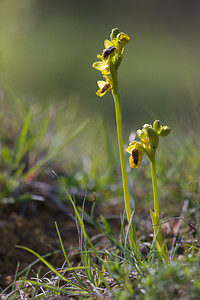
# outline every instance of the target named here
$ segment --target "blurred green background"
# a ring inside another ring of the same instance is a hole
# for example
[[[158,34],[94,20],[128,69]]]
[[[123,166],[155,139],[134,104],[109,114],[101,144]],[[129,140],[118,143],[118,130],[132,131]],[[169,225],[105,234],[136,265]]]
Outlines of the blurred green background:
[[[197,100],[200,94],[199,80],[200,76],[200,41],[199,37],[200,29],[200,1],[138,1],[125,1],[63,0],[56,1],[50,0],[0,0],[0,39],[1,61],[1,85],[7,84],[26,101],[48,104],[54,102],[62,100],[67,101],[72,97],[78,98],[79,104],[78,118],[90,117],[92,119],[99,111],[110,120],[110,127],[114,126],[114,112],[113,103],[110,93],[100,100],[95,94],[97,87],[96,81],[101,79],[101,74],[95,70],[91,66],[96,59],[96,55],[102,52],[104,39],[109,37],[111,29],[116,27],[130,35],[131,39],[125,50],[124,59],[119,71],[119,83],[123,109],[123,125],[128,130],[140,128],[145,123],[150,123],[156,118],[160,118],[163,124],[171,125],[175,123],[179,126],[192,126],[194,110],[197,104],[193,100]]]

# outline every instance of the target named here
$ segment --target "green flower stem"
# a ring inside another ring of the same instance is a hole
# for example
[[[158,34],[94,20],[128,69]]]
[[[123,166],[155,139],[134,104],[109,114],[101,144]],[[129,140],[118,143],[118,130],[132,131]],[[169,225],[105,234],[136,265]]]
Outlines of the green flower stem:
[[[122,119],[121,114],[121,109],[120,98],[119,93],[117,87],[117,76],[115,72],[115,77],[116,81],[115,88],[113,88],[112,93],[114,100],[115,105],[116,121],[117,127],[118,141],[120,156],[121,167],[122,177],[124,196],[125,206],[127,218],[130,225],[130,221],[131,223],[131,224],[129,232],[129,240],[133,250],[139,262],[140,258],[140,252],[137,243],[136,230],[134,224],[131,220],[131,210],[129,197],[128,184],[126,169],[126,165],[125,158],[123,142],[122,129],[121,123]]]
[[[154,210],[155,214],[159,220],[159,205],[158,190],[157,183],[156,172],[155,161],[155,157],[151,160],[151,164],[152,180],[153,189],[154,199]]]
[[[164,236],[161,228],[160,227],[159,204],[158,192],[157,183],[156,173],[155,160],[155,153],[153,157],[150,161],[152,176],[153,193],[154,197],[154,212],[153,212],[150,210],[152,220],[154,227],[154,237],[155,237],[158,250],[162,258],[165,259],[169,260],[169,253],[166,245]]]
[[[114,91],[113,89],[113,96],[115,104],[116,120],[117,127],[118,141],[120,155],[121,167],[122,176],[123,186],[124,195],[125,205],[128,222],[130,222],[131,218],[131,210],[129,197],[128,184],[126,169],[126,165],[124,152],[123,139],[122,135],[121,118],[121,107],[119,94],[116,90]]]

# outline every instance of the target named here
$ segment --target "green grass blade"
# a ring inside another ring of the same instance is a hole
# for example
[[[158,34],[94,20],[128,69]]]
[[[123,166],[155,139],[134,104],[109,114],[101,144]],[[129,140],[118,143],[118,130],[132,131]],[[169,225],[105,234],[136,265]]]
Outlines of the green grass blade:
[[[12,88],[8,85],[4,83],[3,85],[8,94],[12,97],[12,100],[14,100],[18,107],[17,106],[17,111],[22,117],[27,114],[27,107],[26,107],[24,102],[21,97],[18,96]]]
[[[27,135],[27,133],[28,131],[31,118],[31,112],[29,112],[24,122],[24,123],[19,139],[18,143],[17,148],[18,149],[22,148],[25,142]]]
[[[12,171],[13,167],[17,165],[21,159],[22,157],[23,152],[23,148],[26,143],[26,140],[29,127],[31,117],[31,113],[30,111],[27,115],[22,128],[15,151],[8,169],[8,177]]]
[[[80,245],[82,252],[81,256],[83,264],[83,265],[87,266],[86,271],[86,275],[90,282],[94,283],[94,276],[93,271],[91,267],[91,259],[89,255],[87,253],[87,242],[91,248],[96,252],[96,250],[91,241],[89,237],[86,232],[82,217],[81,216],[79,213],[77,208],[69,193],[60,179],[55,172],[53,172],[58,179],[62,185],[72,205],[76,216],[81,229],[81,238]],[[84,244],[84,249],[83,247]]]
[[[56,173],[53,170],[53,174],[57,177],[64,189],[71,203],[74,210],[75,214],[76,215],[82,231],[84,236],[84,239],[88,241],[89,244],[92,249],[95,249],[93,245],[86,232],[84,224],[82,219],[75,204],[70,195],[68,191],[63,183]]]
[[[83,289],[85,288],[81,287],[78,285],[72,282],[65,277],[61,274],[49,263],[41,256],[38,253],[31,249],[27,247],[21,246],[16,246],[16,247],[27,251],[31,253],[40,259],[47,267],[61,279],[66,282],[73,286],[79,288],[79,289]]]
[[[62,251],[66,261],[69,267],[71,266],[70,262],[65,250],[62,240],[58,227],[56,221],[55,223],[56,229],[58,236]]]
[[[60,144],[62,145],[57,146],[56,149],[53,150],[49,153],[42,159],[37,163],[25,174],[24,179],[25,180],[29,177],[31,177],[34,173],[38,172],[41,167],[45,164],[51,160],[55,158],[55,157],[64,147],[84,129],[87,124],[88,124],[89,120],[87,119],[65,140]]]
[[[27,283],[35,286],[38,287],[46,288],[48,291],[49,294],[49,290],[53,293],[59,295],[62,293],[64,294],[75,295],[83,295],[87,294],[87,291],[80,291],[78,290],[74,287],[67,287],[63,288],[54,286],[54,285],[43,283],[39,281],[31,280],[19,280],[18,283]],[[4,298],[5,300],[10,299],[10,297],[17,293],[20,289],[21,288],[18,288],[10,293]],[[36,299],[42,298],[38,295]],[[30,299],[35,299],[33,298],[32,298]],[[43,295],[44,297],[44,294]]]
[[[102,214],[100,217],[100,218],[105,227],[106,232],[110,235],[113,234],[112,230],[109,223]]]
[[[71,264],[69,259],[66,253],[62,240],[58,227],[56,221],[55,223],[56,229],[59,239],[59,240],[63,254],[67,263],[70,268],[69,267],[68,271],[71,270],[73,271],[73,274],[77,281],[86,289],[87,289],[87,287],[84,283],[79,277],[79,275],[78,277],[75,271],[74,273],[74,270],[79,269],[80,269],[79,267],[71,268]]]
[[[93,226],[107,237],[112,243],[114,245],[121,251],[123,250],[123,246],[122,248],[120,241],[116,238],[115,237],[113,234],[109,234],[106,230],[106,229],[101,226],[101,225],[96,222],[95,218],[89,215],[85,212],[84,213],[84,219],[85,221]]]

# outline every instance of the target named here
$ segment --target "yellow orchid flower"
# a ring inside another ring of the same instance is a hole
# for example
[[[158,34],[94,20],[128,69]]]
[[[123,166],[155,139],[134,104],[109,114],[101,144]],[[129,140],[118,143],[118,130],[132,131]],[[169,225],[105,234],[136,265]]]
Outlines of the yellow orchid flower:
[[[112,80],[110,76],[106,76],[105,74],[104,79],[105,77],[106,81],[98,81],[97,83],[99,87],[99,89],[96,93],[97,96],[101,97],[105,95],[108,91],[112,89]]]
[[[121,33],[119,33],[112,41],[113,46],[117,48],[116,53],[117,51],[119,55],[123,50],[123,47],[129,42],[130,38],[127,34]]]
[[[117,76],[113,75],[113,72],[116,72],[120,64],[123,57],[124,49],[123,47],[128,43],[129,39],[130,39],[128,35],[119,31],[119,30],[115,28],[115,29],[112,30],[111,36],[111,40],[105,39],[104,44],[105,49],[104,49],[102,55],[98,54],[97,56],[101,61],[94,62],[92,66],[97,70],[101,72],[104,77],[105,77],[106,81],[98,81],[97,83],[99,87],[99,89],[96,94],[100,97],[104,96],[105,94],[115,86],[113,79]],[[111,68],[111,65],[114,66],[114,70],[113,67]],[[111,73],[111,69],[112,69],[112,75]]]
[[[109,65],[108,58],[111,54],[114,55],[114,49],[115,51],[116,47],[114,47],[111,41],[107,40],[106,39],[104,43],[105,47],[105,48],[102,54],[102,55],[97,54],[97,58],[100,58],[101,60],[102,61],[94,62],[92,66],[99,71],[102,72],[103,75],[106,75],[110,74],[110,69]]]
[[[112,43],[110,41],[106,40],[105,42],[105,46],[106,48],[100,56],[98,53],[97,58],[98,58],[102,59],[100,60],[102,61],[94,62],[92,66],[99,71],[101,71],[103,75],[107,75],[110,74],[110,69],[108,61],[107,61],[109,56],[114,55],[114,50],[115,52],[116,47],[114,47]],[[111,43],[108,43],[109,42]]]
[[[97,54],[97,58],[100,58],[101,60],[102,61],[94,62],[92,66],[96,69],[102,72],[103,76],[104,75],[110,74],[109,59],[115,56],[115,53],[121,56],[123,56],[124,48],[123,48],[128,42],[130,38],[127,34],[121,33],[120,33],[115,37],[117,38],[113,38],[112,41],[106,39],[104,42],[105,49],[103,51],[102,55]],[[115,57],[114,60],[116,59]]]
[[[102,72],[103,75],[107,75],[110,74],[110,68],[106,61],[97,61],[99,62],[94,62],[92,66],[97,70]],[[98,55],[97,56],[97,57],[102,59],[102,56]]]
[[[138,168],[141,164],[142,159],[143,155],[143,152],[141,151],[142,145],[141,147],[140,142],[135,142],[131,144],[126,150],[129,154],[131,154],[129,158],[130,167],[133,168]]]

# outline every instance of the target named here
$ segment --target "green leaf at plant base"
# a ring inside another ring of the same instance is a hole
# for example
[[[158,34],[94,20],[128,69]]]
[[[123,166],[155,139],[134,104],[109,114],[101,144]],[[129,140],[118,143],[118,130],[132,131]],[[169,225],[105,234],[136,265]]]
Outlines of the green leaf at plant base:
[[[164,237],[160,224],[160,220],[159,219],[151,209],[150,208],[150,212],[154,228],[154,235],[156,239],[156,245],[159,252],[162,258],[170,260],[169,259],[169,254]]]

